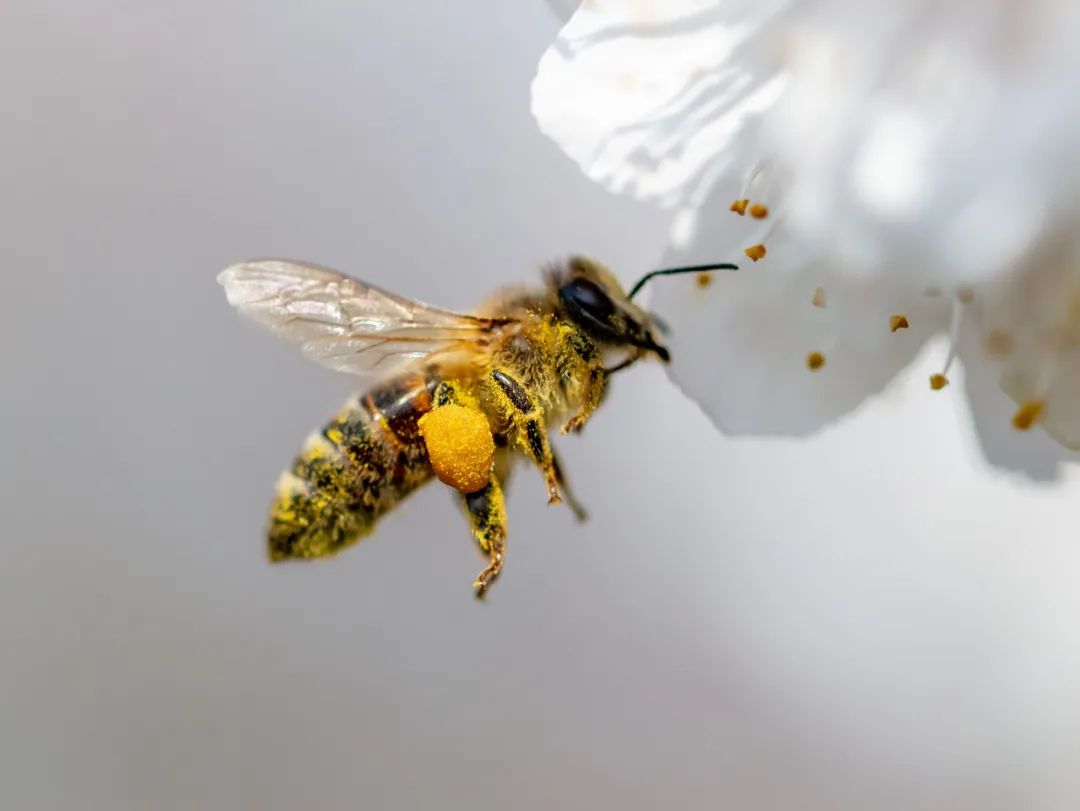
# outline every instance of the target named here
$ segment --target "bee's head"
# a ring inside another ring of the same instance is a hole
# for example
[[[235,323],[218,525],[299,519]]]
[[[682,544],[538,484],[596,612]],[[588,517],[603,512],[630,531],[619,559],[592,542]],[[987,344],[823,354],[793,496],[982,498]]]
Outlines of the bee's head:
[[[599,343],[611,346],[629,346],[653,352],[665,362],[671,359],[668,350],[656,342],[654,335],[654,323],[648,312],[633,303],[616,278],[606,267],[590,259],[582,257],[571,257],[569,261],[549,271],[548,280],[558,299],[558,306],[567,318],[579,326]]]
[[[652,279],[661,276],[708,272],[716,270],[737,270],[738,266],[728,263],[718,263],[659,269],[647,273],[633,285],[629,292],[625,292],[612,272],[599,263],[585,257],[571,257],[569,261],[548,271],[548,283],[557,297],[558,306],[565,316],[577,324],[599,342],[611,346],[629,346],[637,349],[636,358],[643,351],[653,352],[665,362],[670,360],[670,351],[656,342],[654,328],[666,334],[668,330],[659,318],[633,303],[634,296]]]

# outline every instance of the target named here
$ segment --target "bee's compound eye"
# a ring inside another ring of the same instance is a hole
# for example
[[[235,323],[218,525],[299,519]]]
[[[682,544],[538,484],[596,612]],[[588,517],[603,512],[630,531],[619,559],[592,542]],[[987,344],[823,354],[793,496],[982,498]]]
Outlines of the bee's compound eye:
[[[597,284],[584,279],[576,279],[560,288],[559,295],[567,305],[574,306],[602,318],[608,318],[615,310],[615,306],[608,295]]]
[[[437,477],[444,483],[466,494],[478,491],[489,483],[494,455],[494,442],[487,419],[481,412],[455,404],[447,404],[434,409],[420,418],[418,425],[427,449],[430,463]]]
[[[586,279],[575,279],[562,286],[559,290],[559,298],[573,320],[585,327],[607,337],[615,337],[611,320],[616,311],[615,305],[605,291],[594,283]]]

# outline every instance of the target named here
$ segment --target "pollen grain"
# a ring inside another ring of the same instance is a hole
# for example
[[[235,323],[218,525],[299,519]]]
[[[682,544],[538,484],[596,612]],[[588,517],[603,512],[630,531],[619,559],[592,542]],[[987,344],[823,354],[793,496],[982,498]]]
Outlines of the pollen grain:
[[[766,247],[762,244],[757,244],[746,248],[744,252],[751,260],[755,262],[763,258],[766,254]]]
[[[1012,424],[1015,429],[1022,431],[1027,431],[1044,416],[1045,404],[1042,400],[1032,400],[1021,405],[1012,418]]]

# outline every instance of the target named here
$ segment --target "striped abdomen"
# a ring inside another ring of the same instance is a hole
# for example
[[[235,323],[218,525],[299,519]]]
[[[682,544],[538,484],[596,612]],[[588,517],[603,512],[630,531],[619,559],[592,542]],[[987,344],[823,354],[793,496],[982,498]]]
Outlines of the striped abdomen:
[[[272,508],[268,537],[270,558],[276,560],[294,557],[307,558],[330,555],[370,532],[378,518],[433,475],[416,423],[431,408],[433,391],[439,382],[415,371],[384,383],[348,403],[324,429],[311,435],[289,471],[281,474]]]

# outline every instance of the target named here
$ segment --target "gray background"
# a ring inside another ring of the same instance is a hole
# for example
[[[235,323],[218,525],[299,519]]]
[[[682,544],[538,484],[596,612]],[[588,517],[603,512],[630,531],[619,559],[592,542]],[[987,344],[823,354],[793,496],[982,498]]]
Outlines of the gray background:
[[[119,0],[7,0],[0,9],[0,272],[3,278],[0,512],[0,804],[4,809],[587,808],[1075,808],[1074,764],[1080,751],[1080,548],[1076,545],[1076,483],[1043,488],[994,474],[981,463],[963,405],[924,393],[934,356],[842,427],[808,441],[727,441],[652,367],[627,374],[583,437],[560,445],[593,520],[579,528],[565,509],[547,509],[539,476],[527,470],[514,481],[508,568],[485,606],[473,602],[469,585],[481,562],[446,491],[431,486],[386,520],[375,537],[327,564],[270,567],[260,537],[273,481],[302,441],[350,392],[349,381],[322,371],[233,315],[213,280],[220,267],[255,254],[313,259],[448,307],[465,307],[500,284],[530,279],[539,263],[575,250],[596,254],[630,279],[662,255],[667,217],[594,188],[537,130],[528,113],[528,82],[558,23],[541,3],[191,2],[178,6]]]

